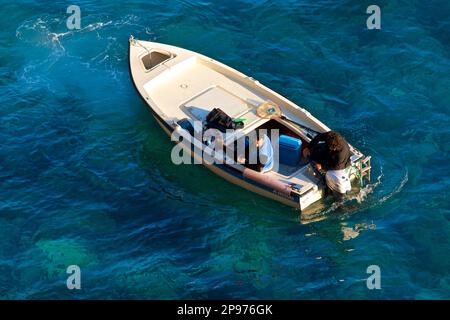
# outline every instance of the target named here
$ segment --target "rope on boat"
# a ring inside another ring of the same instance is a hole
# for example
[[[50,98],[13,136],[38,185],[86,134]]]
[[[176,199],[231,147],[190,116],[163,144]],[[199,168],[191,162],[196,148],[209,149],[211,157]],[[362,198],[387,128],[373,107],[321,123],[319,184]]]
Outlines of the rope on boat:
[[[130,35],[130,36],[129,40],[130,44],[135,45],[137,45],[141,47],[145,50],[146,50],[146,52],[150,54],[151,53],[148,49],[148,48],[142,45],[139,41],[135,39],[133,35]]]

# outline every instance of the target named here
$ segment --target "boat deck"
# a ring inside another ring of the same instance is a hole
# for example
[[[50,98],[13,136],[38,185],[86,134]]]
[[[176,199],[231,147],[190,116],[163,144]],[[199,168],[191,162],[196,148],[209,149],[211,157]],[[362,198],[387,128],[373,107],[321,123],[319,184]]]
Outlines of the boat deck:
[[[202,59],[197,57],[192,57],[167,69],[164,73],[144,85],[144,89],[154,102],[164,113],[167,117],[176,119],[189,118],[202,121],[213,108],[220,108],[226,111],[229,116],[233,118],[242,118],[246,119],[243,131],[237,130],[240,133],[246,133],[268,121],[257,116],[253,105],[258,105],[268,98],[259,95],[234,79],[232,79],[206,65]]]
[[[235,131],[234,135],[228,137],[224,144],[228,144],[235,140],[236,135],[250,132],[270,120],[258,117],[255,107],[266,101],[267,97],[262,96],[239,82],[237,78],[230,78],[207,65],[203,59],[196,57],[192,57],[170,67],[159,76],[145,84],[144,88],[146,92],[165,114],[169,118],[181,119],[188,118],[201,121],[205,120],[208,113],[214,108],[220,108],[226,111],[231,118],[242,118],[246,119],[244,128]],[[316,187],[316,182],[307,171],[307,166],[299,166],[297,167],[281,167],[274,171],[263,173],[283,182],[297,185],[301,193],[305,193],[312,188]]]
[[[304,126],[319,132],[325,132],[331,129],[313,116],[309,112],[253,79],[215,60],[191,51],[164,44],[136,40],[130,37],[130,68],[135,86],[154,114],[160,124],[167,133],[171,132],[167,127],[175,129],[175,122],[184,118],[203,121],[213,108],[220,108],[233,118],[245,119],[244,128],[236,130],[234,134],[226,137],[225,145],[228,145],[241,134],[245,135],[258,128],[270,130],[272,126],[268,121],[272,121],[256,114],[257,108],[267,101],[271,101],[280,108],[283,116],[296,122],[299,126],[282,119],[273,119],[278,123],[273,126],[276,130],[278,125],[283,125],[285,130],[299,137],[307,144],[310,137],[300,126]],[[310,165],[300,163],[294,167],[281,165],[273,170],[262,174],[271,179],[255,176],[248,181],[244,174],[245,168],[241,165],[235,168],[241,175],[230,174],[218,166],[208,166],[216,173],[228,180],[267,197],[298,208],[302,210],[321,198],[323,185],[313,171]],[[292,189],[288,197],[274,180]],[[350,146],[353,153],[359,157],[363,156]]]

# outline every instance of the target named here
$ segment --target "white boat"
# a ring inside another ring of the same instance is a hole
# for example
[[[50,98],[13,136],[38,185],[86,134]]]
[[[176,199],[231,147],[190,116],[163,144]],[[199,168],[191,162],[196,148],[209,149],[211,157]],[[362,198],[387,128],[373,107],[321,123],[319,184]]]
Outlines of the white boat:
[[[330,129],[304,109],[263,85],[256,80],[215,60],[195,52],[169,45],[135,39],[131,36],[129,40],[129,66],[132,79],[137,90],[150,109],[156,120],[168,135],[180,129],[179,123],[183,118],[195,121],[204,121],[207,114],[214,108],[220,108],[233,118],[245,118],[244,128],[236,129],[236,138],[261,128],[276,128],[297,137],[307,145],[315,132],[326,132]],[[264,173],[257,172],[239,164],[203,163],[207,168],[229,181],[251,191],[293,207],[304,210],[324,197],[326,187],[319,173],[307,162],[291,166],[280,164],[277,169]],[[370,180],[370,159],[350,145],[352,164],[350,168],[350,176],[356,185],[363,183],[363,177]],[[277,116],[273,117],[261,116],[261,106],[269,104],[277,109]],[[196,145],[202,148],[206,147],[202,139],[193,139]],[[225,141],[225,146],[233,142],[233,136]]]

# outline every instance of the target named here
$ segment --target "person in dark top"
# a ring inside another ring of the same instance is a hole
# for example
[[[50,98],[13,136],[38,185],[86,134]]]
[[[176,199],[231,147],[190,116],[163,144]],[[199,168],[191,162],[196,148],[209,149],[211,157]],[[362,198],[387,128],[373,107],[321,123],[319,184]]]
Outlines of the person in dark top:
[[[303,153],[310,157],[311,160],[321,165],[324,170],[337,170],[344,169],[350,165],[350,157],[351,155],[349,146],[344,137],[337,132],[333,131],[318,134],[310,143],[308,147],[304,149]]]
[[[303,151],[304,158],[308,158],[314,162],[317,169],[320,170],[322,169],[326,171],[325,179],[328,186],[339,199],[340,197],[351,189],[350,180],[347,172],[345,169],[351,165],[351,153],[350,148],[345,138],[337,132],[333,131],[318,134]]]

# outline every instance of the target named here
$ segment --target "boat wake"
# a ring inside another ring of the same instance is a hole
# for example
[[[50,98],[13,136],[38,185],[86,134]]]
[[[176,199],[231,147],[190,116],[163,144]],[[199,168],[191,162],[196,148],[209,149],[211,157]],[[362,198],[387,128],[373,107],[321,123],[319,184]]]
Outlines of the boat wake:
[[[326,208],[316,213],[309,213],[306,215],[301,214],[301,223],[308,223],[322,220],[332,216],[337,217],[341,220],[345,220],[351,215],[363,211],[377,207],[381,205],[402,191],[409,179],[408,170],[407,168],[398,184],[389,192],[379,197],[372,196],[382,183],[384,175],[383,170],[383,166],[380,169],[380,174],[376,179],[374,183],[368,183],[365,187],[361,188],[354,194],[352,194],[343,201],[338,202],[334,202]]]
[[[360,207],[357,211],[371,209],[377,207],[381,205],[402,191],[409,179],[408,169],[405,167],[405,171],[400,181],[391,191],[384,195],[380,198],[376,198],[372,201],[365,202],[366,205]],[[381,184],[381,180],[383,176],[382,169],[378,178],[377,176],[377,181],[373,184],[368,184],[366,187],[362,188],[358,194],[350,198],[345,202],[349,202],[355,199],[358,203],[362,203],[365,199],[366,200],[368,196],[374,192],[377,187]]]
[[[37,56],[33,59],[28,59],[28,63],[23,66],[22,70],[18,71],[18,78],[29,85],[41,84],[47,91],[58,86],[45,76],[54,65],[71,64],[72,69],[83,70],[99,71],[103,74],[108,74],[108,78],[114,80],[119,84],[123,83],[122,76],[127,73],[121,70],[120,64],[125,58],[127,49],[120,41],[120,36],[111,36],[127,28],[144,29],[146,34],[152,35],[150,28],[142,25],[141,18],[135,15],[129,14],[113,20],[102,16],[90,17],[99,21],[83,25],[81,29],[68,30],[66,26],[66,19],[46,14],[23,21],[16,29],[15,36],[23,46],[30,46],[48,51],[43,55]],[[81,44],[90,49],[83,51],[81,56],[78,49]]]
[[[148,26],[143,25],[139,23],[139,17],[131,14],[128,14],[116,20],[110,20],[94,22],[88,24],[79,29],[68,30],[66,26],[66,20],[58,17],[54,17],[47,15],[41,16],[37,18],[23,21],[16,29],[16,38],[26,43],[41,46],[51,46],[56,49],[64,51],[67,50],[62,43],[62,39],[77,35],[86,34],[95,32],[98,40],[110,37],[109,29],[121,29],[125,27],[136,27],[145,30],[146,35],[154,35]],[[67,30],[63,32],[57,32],[52,30]],[[103,19],[99,16],[99,20]]]

